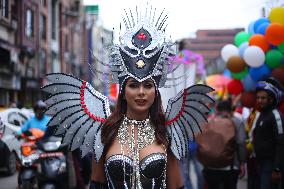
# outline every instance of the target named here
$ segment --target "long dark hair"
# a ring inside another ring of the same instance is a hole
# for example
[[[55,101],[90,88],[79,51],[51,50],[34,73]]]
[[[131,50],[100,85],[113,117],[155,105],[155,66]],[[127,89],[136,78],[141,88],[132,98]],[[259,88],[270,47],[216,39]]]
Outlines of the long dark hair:
[[[116,105],[113,112],[112,113],[108,118],[102,127],[102,135],[101,133],[102,142],[105,146],[104,151],[104,155],[107,152],[118,133],[118,129],[123,120],[123,118],[126,113],[127,107],[127,103],[125,99],[124,98],[124,90],[119,94]],[[162,106],[162,102],[160,93],[157,90],[157,94],[153,103],[151,107],[150,108],[150,118],[155,130],[155,135],[156,139],[159,144],[163,144],[167,147],[168,145],[167,134],[165,123],[166,122],[165,117]]]

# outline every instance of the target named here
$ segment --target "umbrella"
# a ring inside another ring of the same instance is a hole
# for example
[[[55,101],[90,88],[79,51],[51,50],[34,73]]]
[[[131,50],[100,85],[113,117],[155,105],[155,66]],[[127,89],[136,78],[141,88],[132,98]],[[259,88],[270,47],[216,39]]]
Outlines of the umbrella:
[[[217,93],[218,92],[220,91],[224,92],[224,91],[227,87],[227,85],[232,79],[221,74],[217,74],[213,75],[207,76],[205,80],[206,84],[215,89]]]

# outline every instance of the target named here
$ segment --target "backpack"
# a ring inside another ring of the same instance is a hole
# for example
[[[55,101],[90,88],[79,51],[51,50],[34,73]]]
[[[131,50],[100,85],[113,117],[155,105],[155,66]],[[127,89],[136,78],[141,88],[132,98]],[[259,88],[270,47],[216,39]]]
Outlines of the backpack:
[[[202,133],[196,136],[196,141],[198,145],[197,156],[199,160],[205,167],[218,168],[227,167],[225,166],[233,165],[234,157],[236,146],[236,141],[235,137],[236,133],[236,128],[233,119],[235,118],[225,118],[217,116],[210,120],[204,125],[202,129]]]

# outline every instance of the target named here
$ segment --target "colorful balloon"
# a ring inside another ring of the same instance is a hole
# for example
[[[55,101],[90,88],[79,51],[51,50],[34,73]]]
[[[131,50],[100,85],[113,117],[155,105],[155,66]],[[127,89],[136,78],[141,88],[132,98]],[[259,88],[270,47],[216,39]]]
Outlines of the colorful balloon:
[[[256,33],[260,34],[265,35],[265,34],[267,27],[271,24],[267,22],[264,22],[266,23],[262,23],[259,27],[257,27]]]
[[[261,48],[257,46],[249,46],[245,51],[243,56],[245,61],[249,66],[254,67],[259,67],[264,64],[265,59],[265,55]]]
[[[272,70],[271,75],[272,76],[275,78],[284,86],[284,66],[283,66],[276,68]]]
[[[277,23],[273,23],[269,25],[266,30],[265,37],[270,44],[274,45],[278,45],[282,43],[283,41],[284,43],[284,25],[282,25]],[[284,20],[284,17],[283,18]]]
[[[242,32],[237,33],[234,38],[234,43],[238,48],[243,42],[247,42],[249,39],[251,35],[248,33],[244,31],[240,31]]]
[[[254,21],[250,22],[250,23],[247,30],[248,30],[248,33],[252,35],[253,34],[255,34],[254,27],[254,25],[256,21]]]
[[[223,73],[224,76],[231,78],[231,72],[227,69],[225,69]]]
[[[238,49],[235,45],[231,44],[228,44],[224,46],[221,50],[221,56],[224,61],[227,62],[230,57],[235,55],[239,55]]]
[[[239,47],[239,54],[242,58],[243,57],[244,51],[248,48],[249,44],[248,42],[246,42],[242,43]]]
[[[276,50],[271,50],[267,52],[265,56],[265,61],[269,68],[275,68],[279,67],[282,63],[282,53],[280,51]]]
[[[277,46],[278,50],[283,54],[284,54],[284,42],[281,43],[281,44]]]
[[[256,86],[256,82],[251,78],[250,74],[246,75],[242,80],[242,81],[244,88],[245,91],[254,91]]]
[[[248,73],[248,68],[246,67],[242,72],[236,73],[231,72],[231,76],[236,79],[240,80],[244,78],[244,76],[245,78]]]
[[[270,13],[268,17],[271,23],[278,23],[284,25],[284,7],[277,7],[273,8],[270,12]]]
[[[253,92],[244,92],[244,94],[243,92],[240,100],[241,104],[245,107],[251,108],[255,107],[256,102],[255,93]]]
[[[239,56],[232,56],[232,58],[231,56],[227,62],[227,67],[231,72],[238,73],[244,70],[246,66],[246,62]]]
[[[270,23],[270,20],[267,18],[262,17],[264,18],[259,18],[259,19],[255,21],[254,26],[254,30],[256,34],[257,31],[259,26],[263,24],[264,23]]]
[[[263,79],[267,78],[269,75],[270,77],[271,71],[266,64],[265,64],[261,66],[256,68],[251,68],[249,69],[249,73],[252,79],[256,82]]]
[[[227,88],[229,93],[235,95],[236,95],[240,94],[243,90],[243,88],[244,90],[243,85],[240,80],[234,79],[228,83]]]
[[[249,46],[256,46],[260,47],[263,51],[264,52],[268,51],[269,49],[269,44],[265,37],[263,35],[259,34],[256,34],[252,36],[251,37],[249,40]]]

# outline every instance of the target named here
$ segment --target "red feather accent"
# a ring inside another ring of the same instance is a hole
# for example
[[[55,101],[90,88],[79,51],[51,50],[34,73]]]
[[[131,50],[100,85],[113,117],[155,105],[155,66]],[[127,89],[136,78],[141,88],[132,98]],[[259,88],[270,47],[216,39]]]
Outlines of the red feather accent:
[[[103,123],[107,120],[106,119],[98,117],[91,113],[88,109],[85,103],[84,98],[84,93],[86,86],[86,81],[83,81],[81,86],[80,89],[81,87],[80,92],[80,96],[81,106],[85,113],[89,115],[93,120],[98,121]]]

